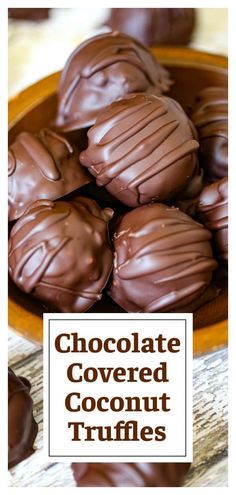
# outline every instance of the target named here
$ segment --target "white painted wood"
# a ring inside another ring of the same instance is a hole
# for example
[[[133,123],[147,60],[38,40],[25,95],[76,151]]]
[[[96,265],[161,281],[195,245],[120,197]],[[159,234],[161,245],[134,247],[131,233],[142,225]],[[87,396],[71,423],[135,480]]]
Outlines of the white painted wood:
[[[194,462],[186,479],[186,486],[216,486],[220,487],[227,486],[227,348],[215,352],[194,358]],[[25,487],[29,486],[42,487],[58,487],[75,486],[69,464],[62,464],[58,463],[50,464],[44,461],[42,448],[43,438],[43,417],[42,358],[42,349],[9,331],[9,363],[17,374],[21,374],[29,379],[32,384],[32,395],[34,402],[35,418],[39,425],[39,431],[36,441],[36,452],[30,457],[11,470],[9,484],[13,487]]]

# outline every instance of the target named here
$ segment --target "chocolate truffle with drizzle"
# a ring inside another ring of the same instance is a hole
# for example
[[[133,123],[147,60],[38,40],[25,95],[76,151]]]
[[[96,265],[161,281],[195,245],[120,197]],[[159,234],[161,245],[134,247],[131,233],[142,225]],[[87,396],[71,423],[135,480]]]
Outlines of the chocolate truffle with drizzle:
[[[115,252],[113,278],[110,290],[111,297],[124,309],[129,312],[154,312],[185,311],[190,303],[199,302],[200,298],[211,282],[213,270],[218,266],[213,257],[210,241],[211,233],[202,225],[198,223],[175,207],[169,207],[158,203],[137,208],[124,215],[116,228],[113,238]]]
[[[205,171],[206,176],[213,180],[224,177],[228,175],[228,95],[227,88],[219,87],[207,87],[200,92],[197,97],[195,106],[193,108],[191,118],[195,125],[198,132],[200,145],[200,155],[201,163]]]
[[[112,210],[108,208],[102,209],[91,199],[81,197],[70,202],[42,200],[32,203],[23,216],[19,219],[11,230],[9,242],[9,268],[10,276],[20,289],[39,298],[51,306],[65,312],[83,312],[87,310],[102,297],[102,291],[106,284],[112,269],[112,253],[109,243],[107,225],[113,214]]]
[[[55,126],[65,132],[93,126],[99,112],[112,102],[132,92],[142,92],[156,94],[160,94],[169,90],[171,83],[168,71],[161,66],[149,50],[138,41],[124,34],[114,32],[100,35],[87,40],[77,47],[69,58],[62,72],[59,84],[58,95],[58,106]]]
[[[228,179],[227,177],[213,183],[213,184],[206,186],[202,191],[198,199],[197,206],[197,213],[201,222],[213,233],[213,240],[217,256],[226,263],[228,262]]]
[[[88,132],[88,146],[80,155],[81,164],[87,167],[90,173],[95,176],[97,185],[104,186],[115,197],[127,205],[133,207],[153,201],[167,201],[177,197],[183,190],[182,197],[188,198],[199,193],[202,187],[202,177],[199,171],[197,153],[199,145],[196,136],[196,132],[193,125],[179,104],[174,100],[168,97],[143,94],[131,94],[113,103],[100,113],[95,124]]]
[[[85,185],[91,182],[92,178],[81,165],[79,159],[79,151],[77,147],[71,145],[67,139],[63,136],[46,128],[41,130],[38,134],[33,134],[29,132],[23,132],[19,134],[9,148],[8,157],[8,189],[9,221],[14,220],[20,217],[31,203],[39,199],[48,199],[52,200],[60,198]]]

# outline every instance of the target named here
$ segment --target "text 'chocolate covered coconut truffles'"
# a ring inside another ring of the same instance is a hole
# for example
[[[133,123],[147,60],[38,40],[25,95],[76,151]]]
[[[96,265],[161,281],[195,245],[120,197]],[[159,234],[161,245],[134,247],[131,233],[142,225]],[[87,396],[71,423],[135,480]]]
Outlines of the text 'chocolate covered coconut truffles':
[[[110,296],[123,308],[129,312],[156,312],[181,311],[187,308],[189,304],[197,300],[204,292],[210,283],[213,270],[218,266],[213,257],[210,242],[211,234],[208,230],[174,207],[168,207],[162,204],[154,204],[140,207],[124,215],[116,229],[113,238],[115,253],[113,279],[110,289]]]
[[[8,373],[8,467],[11,468],[23,460],[31,455],[34,451],[33,445],[38,431],[38,426],[33,416],[33,402],[30,393],[31,384],[26,378],[16,376],[12,369],[8,368]]]
[[[72,469],[77,486],[84,487],[177,487],[183,485],[184,477],[190,467],[190,463],[94,463],[90,464],[82,463],[72,463]]]
[[[109,243],[107,225],[113,214],[112,210],[108,208],[102,210],[95,201],[87,198],[79,198],[71,202],[40,200],[32,204],[25,213],[12,228],[9,241],[9,271],[11,277],[20,289],[37,297],[46,303],[64,312],[83,312],[87,310],[102,297],[102,291],[106,284],[112,268],[112,253]]]
[[[227,88],[219,87],[209,87],[202,90],[198,95],[196,99],[196,103],[193,108],[191,118],[195,125],[199,135],[200,149],[200,157],[202,166],[204,167],[205,175],[214,180],[218,178],[222,178],[228,175],[228,93]]]
[[[8,156],[8,194],[9,216],[10,221],[19,218],[33,201],[40,199],[48,199],[53,200],[62,197],[83,186],[91,181],[91,177],[80,164],[79,159],[79,150],[74,146],[63,136],[54,132],[49,129],[42,129],[38,134],[34,134],[27,132],[20,133],[9,147]]]
[[[87,40],[76,48],[68,60],[62,72],[58,92],[58,107],[55,125],[63,132],[84,128],[93,125],[99,112],[112,102],[130,93],[137,92],[143,92],[155,94],[161,94],[169,90],[171,82],[168,71],[161,66],[149,50],[135,39],[117,32],[100,35]]]
[[[97,185],[106,187],[108,191],[128,206],[133,207],[153,201],[164,201],[176,198],[182,190],[184,197],[198,194],[202,186],[198,165],[197,151],[199,146],[196,137],[196,132],[193,125],[179,104],[170,97],[139,94],[133,94],[114,102],[99,114],[95,124],[88,132],[88,148],[80,153],[80,161],[96,178]]]

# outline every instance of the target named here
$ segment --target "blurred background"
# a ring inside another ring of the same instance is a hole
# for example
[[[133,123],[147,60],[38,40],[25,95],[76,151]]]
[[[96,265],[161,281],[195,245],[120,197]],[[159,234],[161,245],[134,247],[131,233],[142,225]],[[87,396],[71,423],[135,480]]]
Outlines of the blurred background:
[[[111,9],[99,8],[85,8],[69,9],[60,8],[56,9],[9,9],[9,98],[13,96],[26,87],[45,76],[63,68],[66,61],[72,50],[87,37],[109,30],[107,25]],[[215,8],[195,9],[195,25],[189,46],[203,51],[227,55],[227,9]],[[174,10],[172,9],[158,9],[162,10]]]

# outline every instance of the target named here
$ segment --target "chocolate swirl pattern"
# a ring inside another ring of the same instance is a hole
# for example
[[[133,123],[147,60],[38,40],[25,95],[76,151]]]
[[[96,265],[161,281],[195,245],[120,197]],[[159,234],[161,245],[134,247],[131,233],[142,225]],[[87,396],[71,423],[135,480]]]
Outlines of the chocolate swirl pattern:
[[[199,217],[202,222],[213,234],[213,240],[217,254],[226,264],[228,261],[228,178],[226,178],[219,180],[204,188],[198,200],[198,207],[197,209]]]
[[[82,312],[87,310],[97,301],[101,299],[103,289],[106,284],[112,268],[112,254],[108,239],[107,226],[109,219],[113,216],[113,211],[107,207],[102,211],[95,201],[85,198],[80,198],[70,202],[54,202],[46,200],[41,200],[32,204],[14,226],[10,234],[9,247],[9,271],[11,277],[20,289],[35,296],[61,311],[68,312]]]
[[[133,38],[117,32],[113,32],[97,36],[85,41],[74,51],[68,60],[62,73],[59,85],[58,102],[58,108],[56,126],[64,131],[74,130],[93,125],[100,110],[104,109],[108,104],[129,93],[136,92],[143,92],[157,94],[168,91],[171,83],[168,72],[160,65],[147,48]]]
[[[8,372],[8,467],[11,468],[35,452],[33,446],[38,430],[38,426],[33,417],[33,402],[30,393],[31,386],[28,380],[22,377],[17,377],[13,371],[9,367]]]
[[[129,312],[151,312],[180,311],[188,305],[199,298],[210,283],[213,271],[217,266],[217,262],[213,259],[210,242],[211,236],[210,232],[201,225],[174,207],[168,207],[162,204],[153,204],[138,208],[124,215],[117,228],[113,238],[115,251],[113,279],[110,289],[110,296],[123,308]]]
[[[134,94],[113,103],[100,114],[95,124],[88,132],[88,148],[80,154],[81,163],[96,177],[96,181],[99,186],[106,186],[107,190],[125,204],[133,207],[153,201],[162,201],[174,198],[184,189],[189,189],[188,196],[191,189],[191,183],[196,175],[200,178],[199,185],[201,189],[201,178],[198,167],[197,155],[198,143],[195,138],[195,131],[190,121],[178,103],[172,99],[164,96],[158,97],[152,95]],[[199,192],[194,186],[194,195]]]
[[[208,87],[200,92],[197,98],[195,107],[193,109],[191,117],[195,125],[199,135],[201,164],[202,164],[205,170],[205,174],[211,178],[222,178],[228,175],[228,93],[226,88],[218,87]]]
[[[84,487],[177,487],[183,485],[184,477],[189,468],[190,464],[188,463],[94,463],[90,464],[82,463],[72,463],[72,469],[77,486]]]
[[[10,221],[19,218],[30,204],[32,200],[45,199],[56,199],[65,196],[74,190],[83,186],[91,181],[91,177],[81,165],[79,161],[79,150],[73,146],[61,135],[56,133],[49,129],[43,129],[36,135],[26,132],[20,133],[10,147],[8,155],[8,194],[9,216]]]

